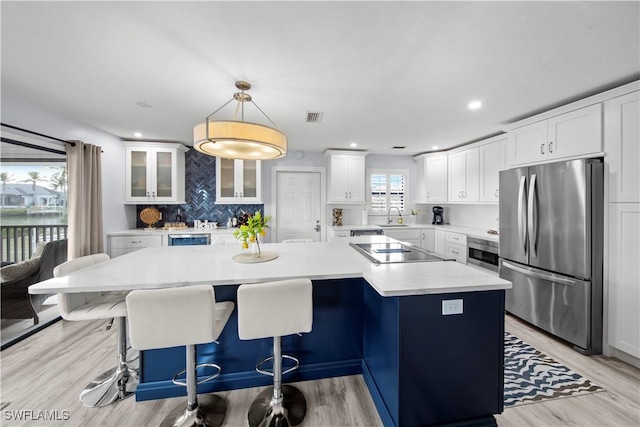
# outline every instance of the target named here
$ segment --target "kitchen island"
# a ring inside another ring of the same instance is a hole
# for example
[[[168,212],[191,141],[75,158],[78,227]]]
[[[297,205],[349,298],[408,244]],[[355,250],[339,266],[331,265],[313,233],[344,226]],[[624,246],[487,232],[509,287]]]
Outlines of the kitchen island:
[[[289,382],[355,374],[363,375],[384,424],[391,426],[448,425],[496,425],[493,415],[502,411],[504,308],[504,290],[511,287],[509,282],[453,262],[430,262],[374,265],[344,242],[301,244],[263,244],[262,250],[279,253],[278,259],[264,263],[238,264],[231,259],[239,250],[223,246],[160,247],[143,249],[76,272],[67,277],[51,279],[30,287],[30,293],[110,291],[167,287],[209,283],[215,286],[217,300],[235,300],[237,285],[307,276],[313,281],[314,320],[312,333],[283,338],[283,352],[295,355],[301,360],[301,368],[284,378]],[[200,393],[270,384],[270,379],[253,371],[255,364],[271,350],[269,340],[239,341],[237,334],[237,318],[234,313],[219,340],[220,344],[198,346],[198,363],[215,362],[223,367],[222,376],[199,387]],[[172,384],[171,377],[185,366],[183,348],[170,348],[142,352],[140,382],[136,395],[138,401],[184,395],[184,388]],[[360,237],[362,242],[390,240],[384,236]]]

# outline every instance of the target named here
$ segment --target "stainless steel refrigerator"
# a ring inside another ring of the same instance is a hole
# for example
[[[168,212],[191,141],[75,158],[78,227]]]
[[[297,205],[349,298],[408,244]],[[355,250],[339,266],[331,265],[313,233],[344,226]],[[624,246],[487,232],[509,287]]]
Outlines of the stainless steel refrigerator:
[[[603,159],[580,159],[500,171],[499,235],[500,277],[512,282],[514,287],[506,292],[506,311],[572,344],[576,350],[586,354],[596,354],[602,352],[602,274],[603,240]]]

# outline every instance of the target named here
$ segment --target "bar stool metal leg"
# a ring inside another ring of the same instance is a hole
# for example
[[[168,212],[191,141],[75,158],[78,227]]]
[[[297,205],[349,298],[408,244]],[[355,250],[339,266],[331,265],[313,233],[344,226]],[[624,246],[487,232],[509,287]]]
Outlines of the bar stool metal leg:
[[[273,342],[273,368],[274,386],[268,388],[259,394],[250,406],[248,413],[248,421],[250,427],[262,427],[295,426],[301,423],[306,413],[306,400],[300,390],[290,385],[286,385],[282,386],[282,364],[281,337],[276,336]]]
[[[101,374],[87,385],[81,393],[80,398],[81,403],[87,407],[101,407],[127,398],[133,395],[138,383],[138,378],[136,369],[129,367],[126,360],[127,346],[127,325],[125,317],[116,317],[117,327],[118,365],[114,368]]]
[[[161,424],[161,427],[188,427],[195,426],[220,427],[225,417],[227,406],[226,401],[222,398],[214,394],[205,394],[197,397],[196,351],[196,345],[186,345],[186,376],[187,398],[186,405],[184,402],[175,407],[165,418]]]

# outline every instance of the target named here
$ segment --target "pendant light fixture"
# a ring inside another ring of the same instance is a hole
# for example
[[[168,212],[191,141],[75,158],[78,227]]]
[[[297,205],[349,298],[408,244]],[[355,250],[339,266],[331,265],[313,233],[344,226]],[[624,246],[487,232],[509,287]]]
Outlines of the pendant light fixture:
[[[252,87],[247,81],[236,81],[235,86],[241,91],[234,94],[232,98],[206,118],[205,122],[194,127],[194,149],[208,155],[231,159],[258,160],[274,159],[286,155],[287,147],[287,137],[277,129],[275,124],[252,100],[251,95],[244,93]],[[244,121],[244,105],[247,101],[251,103],[272,123],[273,127],[257,124]],[[233,100],[237,101],[234,120],[212,120],[213,116]],[[236,120],[240,111],[240,121]]]

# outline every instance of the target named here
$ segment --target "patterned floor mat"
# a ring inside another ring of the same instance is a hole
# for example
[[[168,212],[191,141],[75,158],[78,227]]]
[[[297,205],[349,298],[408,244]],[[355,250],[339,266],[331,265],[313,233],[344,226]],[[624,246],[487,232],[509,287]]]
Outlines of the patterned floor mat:
[[[505,361],[504,384],[504,408],[529,403],[536,403],[544,400],[575,396],[605,390],[526,343],[515,336],[505,332]]]

